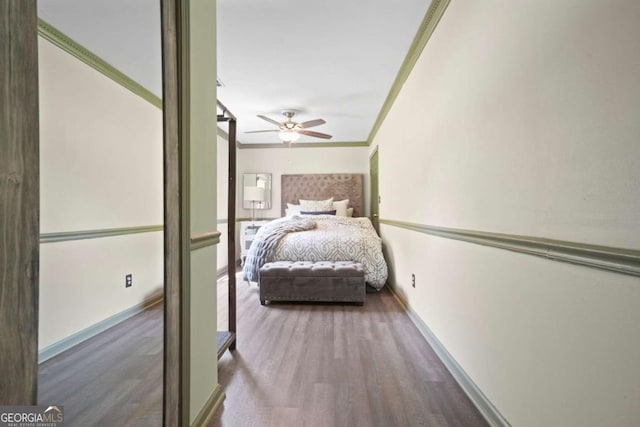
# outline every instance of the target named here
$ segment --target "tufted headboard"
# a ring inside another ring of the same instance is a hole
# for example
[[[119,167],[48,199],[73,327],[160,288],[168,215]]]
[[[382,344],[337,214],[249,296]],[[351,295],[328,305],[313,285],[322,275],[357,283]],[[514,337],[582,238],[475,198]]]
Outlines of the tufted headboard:
[[[364,189],[363,184],[364,178],[363,174],[300,174],[296,175],[281,175],[281,213],[284,217],[287,203],[298,204],[300,199],[313,200],[318,200],[327,199],[333,196],[336,201],[345,199],[349,199],[349,206],[354,208],[353,217],[359,217],[364,215]]]

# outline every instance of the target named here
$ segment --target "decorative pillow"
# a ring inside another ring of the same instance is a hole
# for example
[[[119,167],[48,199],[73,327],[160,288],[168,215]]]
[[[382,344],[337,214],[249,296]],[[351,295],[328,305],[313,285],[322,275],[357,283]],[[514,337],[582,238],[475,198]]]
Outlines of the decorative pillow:
[[[289,208],[285,209],[285,216],[290,216],[299,215],[300,213],[301,208],[300,205],[296,205],[288,203],[287,204],[288,207]]]
[[[348,208],[347,211],[347,217],[353,217],[353,214],[354,208]]]
[[[333,207],[336,211],[336,216],[340,216],[344,217],[348,216],[347,210],[348,208],[349,199],[345,199],[345,200],[338,201],[334,201],[333,203]]]
[[[330,211],[309,211],[311,212],[304,211],[299,212],[303,215],[336,215],[336,210],[332,210]]]
[[[324,211],[328,211],[333,210],[333,197],[326,200],[305,200],[301,199],[299,200],[301,209],[301,211],[310,212]]]

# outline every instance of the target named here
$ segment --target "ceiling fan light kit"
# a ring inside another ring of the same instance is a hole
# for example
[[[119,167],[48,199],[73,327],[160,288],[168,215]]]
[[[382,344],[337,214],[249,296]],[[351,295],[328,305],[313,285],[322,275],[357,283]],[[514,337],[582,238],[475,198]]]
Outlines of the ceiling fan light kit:
[[[281,132],[280,131],[279,136],[283,142],[288,143],[295,142],[300,138],[300,134],[294,130],[286,130]]]
[[[279,132],[279,136],[282,141],[286,143],[296,142],[300,137],[302,135],[325,139],[329,139],[333,136],[327,134],[305,130],[308,128],[321,125],[326,123],[326,121],[322,119],[316,119],[300,123],[292,121],[292,119],[297,112],[293,110],[286,110],[281,113],[287,118],[287,121],[281,123],[262,115],[256,116],[274,125],[278,126],[279,129],[269,130],[249,131],[244,133]]]

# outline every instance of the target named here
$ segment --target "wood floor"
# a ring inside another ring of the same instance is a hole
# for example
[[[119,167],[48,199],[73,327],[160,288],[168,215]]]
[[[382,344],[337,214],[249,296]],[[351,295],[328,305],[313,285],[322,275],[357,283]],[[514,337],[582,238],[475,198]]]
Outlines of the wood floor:
[[[280,304],[260,305],[257,288],[238,280],[238,347],[233,353],[227,352],[219,362],[219,378],[227,398],[210,426],[244,427],[255,426],[394,426],[484,426],[488,425],[449,374],[389,291],[368,294],[365,306],[333,304]],[[64,404],[66,426],[162,426],[162,305],[157,306],[126,321],[39,366],[39,404]],[[218,283],[219,305],[218,330],[226,330],[226,281],[221,279]]]
[[[226,394],[226,401],[211,426],[435,426],[487,426],[486,422],[450,375],[392,295],[387,291],[367,295],[365,306],[332,304],[275,304],[260,306],[257,287],[249,287],[238,279],[238,349],[232,353],[227,352],[219,362],[219,380]]]
[[[162,412],[163,334],[163,317],[162,304],[157,304],[149,309],[127,320],[39,365],[38,403],[42,405],[64,405],[65,426],[116,426],[157,427],[162,425]]]

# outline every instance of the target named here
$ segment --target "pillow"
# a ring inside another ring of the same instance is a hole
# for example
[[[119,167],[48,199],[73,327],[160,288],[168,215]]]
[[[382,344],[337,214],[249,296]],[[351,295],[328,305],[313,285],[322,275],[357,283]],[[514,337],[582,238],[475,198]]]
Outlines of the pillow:
[[[353,214],[354,208],[348,208],[347,211],[347,217],[353,217]]]
[[[311,212],[304,211],[299,212],[303,215],[336,215],[336,210],[332,210],[330,211],[309,211]]]
[[[333,203],[333,207],[336,211],[336,216],[340,216],[344,217],[348,216],[347,210],[348,208],[349,199],[345,199],[345,200],[338,201],[334,201]]]
[[[290,216],[299,215],[300,213],[301,208],[300,205],[296,205],[288,203],[287,204],[288,209],[285,209],[285,216]]]
[[[299,200],[301,209],[301,211],[310,212],[324,211],[328,211],[333,210],[333,198],[325,200],[305,200],[301,199]]]

